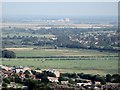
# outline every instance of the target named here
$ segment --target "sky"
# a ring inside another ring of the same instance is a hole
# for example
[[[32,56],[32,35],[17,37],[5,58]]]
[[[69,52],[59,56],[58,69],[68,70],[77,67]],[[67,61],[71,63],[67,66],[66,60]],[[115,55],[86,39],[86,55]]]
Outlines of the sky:
[[[26,15],[31,16],[39,15],[56,16],[117,16],[118,8],[118,3],[116,2],[3,2],[2,5],[2,15],[5,16],[21,16],[19,15],[24,16],[28,16]]]
[[[0,0],[3,2],[119,2],[119,0]]]

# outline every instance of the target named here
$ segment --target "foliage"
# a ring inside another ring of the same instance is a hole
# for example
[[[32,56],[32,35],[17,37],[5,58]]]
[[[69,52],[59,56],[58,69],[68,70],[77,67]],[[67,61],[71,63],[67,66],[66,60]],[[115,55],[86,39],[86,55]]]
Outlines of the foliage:
[[[5,58],[16,58],[16,54],[12,51],[7,50],[3,50],[2,53],[2,57]]]
[[[8,84],[10,84],[10,79],[8,78],[4,78],[3,81]]]
[[[107,74],[106,77],[106,82],[111,82],[112,76],[109,74]]]
[[[117,52],[120,50],[114,49],[114,47],[118,47],[118,44],[114,42],[118,42],[118,40],[117,33],[114,31],[117,31],[117,28],[111,27],[113,28],[107,28],[93,29],[95,28],[89,29],[71,28],[56,28],[46,29],[40,28],[42,29],[34,30],[30,29],[26,30],[23,28],[17,28],[9,30],[8,28],[8,30],[4,28],[3,31],[3,36],[2,46],[7,47],[14,47],[15,45],[18,46],[28,45],[29,46],[33,45],[38,46],[47,46],[45,45],[58,46],[54,48],[60,47],[77,48],[93,49],[103,51],[113,51]],[[116,35],[112,34],[111,33],[112,30],[115,34]],[[58,39],[53,40],[54,37]],[[96,44],[94,43],[99,42]],[[88,41],[87,42],[87,43],[84,42]],[[98,38],[97,40],[95,39]],[[107,34],[106,32],[107,30]],[[112,35],[109,35],[110,34]]]
[[[22,79],[19,77],[15,77],[15,83],[22,83]]]
[[[113,74],[112,77],[111,82],[116,83],[120,83],[120,75],[118,74]]]
[[[24,85],[28,86],[28,90],[52,90],[51,86],[50,86],[46,83],[44,81],[44,83],[41,81],[29,79],[25,79],[24,81]]]
[[[43,74],[44,72],[47,76],[51,77],[55,77],[57,76],[53,73],[48,71],[43,71]]]

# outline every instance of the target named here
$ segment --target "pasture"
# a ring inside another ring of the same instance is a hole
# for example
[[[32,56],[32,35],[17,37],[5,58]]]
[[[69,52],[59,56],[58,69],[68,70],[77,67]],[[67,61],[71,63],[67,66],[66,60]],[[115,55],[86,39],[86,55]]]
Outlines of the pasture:
[[[36,58],[17,58],[15,59],[3,59],[2,62],[3,65],[18,66],[28,66],[32,68],[48,69],[56,69],[60,71],[61,72],[65,72],[74,73],[72,72],[79,73],[83,73],[81,72],[86,73],[95,74],[99,74],[103,75],[108,73],[112,74],[117,73],[118,65],[118,60],[66,60],[68,59],[64,60],[52,59],[52,60],[44,58],[38,58],[40,59]]]
[[[108,73],[112,74],[117,73],[118,67],[118,53],[104,52],[102,52],[95,50],[76,49],[61,48],[55,49],[50,49],[36,48],[38,49],[30,48],[7,48],[7,49],[15,52],[17,57],[18,58],[12,59],[7,59],[3,58],[2,63],[3,65],[18,66],[28,66],[35,69],[35,68],[46,69],[56,69],[60,71],[61,72],[77,73],[81,73],[98,74],[104,75]]]
[[[92,50],[80,49],[71,49],[65,48],[51,49],[44,49],[40,48],[36,49],[32,48],[7,48],[7,50],[10,50],[15,52],[17,57],[39,57],[43,56],[41,57],[54,56],[118,56],[118,53],[105,52],[101,52],[96,50]]]

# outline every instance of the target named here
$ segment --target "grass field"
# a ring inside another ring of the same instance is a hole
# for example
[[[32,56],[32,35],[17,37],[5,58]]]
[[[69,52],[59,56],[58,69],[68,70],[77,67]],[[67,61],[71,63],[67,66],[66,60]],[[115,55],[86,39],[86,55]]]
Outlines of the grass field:
[[[11,33],[7,34],[9,33],[5,33],[1,34],[4,35],[1,37],[7,37],[9,34],[10,37],[19,36],[26,36],[24,37],[28,36],[31,37],[29,36],[36,37],[45,38],[43,37],[48,38],[52,38],[56,36],[52,34],[46,34],[42,35],[38,34],[24,33],[23,31],[23,33],[21,32],[19,33]]]
[[[73,73],[74,72],[79,73],[84,72],[82,73],[99,74],[103,75],[108,73],[112,74],[117,73],[118,65],[118,57],[114,57],[115,56],[118,56],[118,53],[104,52],[102,52],[94,50],[76,49],[61,48],[57,49],[43,49],[23,48],[8,48],[6,49],[14,51],[19,58],[13,59],[3,59],[2,62],[3,65],[18,66],[27,66],[35,68],[46,69],[56,69],[60,71],[61,72],[69,72]],[[36,57],[40,57],[42,56],[44,58],[36,58]],[[64,58],[58,57],[60,56],[64,56]],[[52,58],[48,56],[53,56]],[[68,56],[73,56],[72,58]],[[56,59],[55,56],[58,56]],[[29,58],[27,57],[31,57],[32,58]],[[112,56],[114,56],[113,57],[109,57]],[[75,57],[78,56],[80,57]],[[101,57],[104,56],[106,57]],[[25,58],[22,58],[23,57]]]
[[[41,58],[37,59],[37,58],[32,59],[34,58],[29,59],[27,58],[28,59],[22,58],[18,58],[20,59],[3,59],[2,63],[3,65],[18,66],[27,66],[36,68],[45,69],[56,69],[60,71],[61,72],[79,72],[95,74],[101,74],[101,75],[105,74],[110,73],[110,74],[117,73],[118,65],[118,60],[57,60],[55,59],[51,60],[47,59],[47,60],[43,58],[39,59]]]
[[[8,48],[6,49],[11,50],[15,52],[17,57],[34,57],[45,56],[43,57],[48,56],[118,56],[118,53],[103,52],[98,51],[96,50],[92,50],[78,49],[69,49],[65,48],[55,49],[36,49],[38,50],[30,48],[29,49],[27,48]]]

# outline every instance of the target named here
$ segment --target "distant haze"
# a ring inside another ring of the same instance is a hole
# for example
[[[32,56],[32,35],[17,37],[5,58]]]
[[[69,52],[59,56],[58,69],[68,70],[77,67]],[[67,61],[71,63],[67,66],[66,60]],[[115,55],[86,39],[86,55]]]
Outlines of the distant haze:
[[[7,17],[9,16],[14,17],[12,16],[19,17],[24,17],[22,16],[26,17],[39,16],[117,16],[118,8],[117,4],[119,3],[115,2],[55,2],[57,3],[53,2],[4,2],[3,5],[3,17]]]

